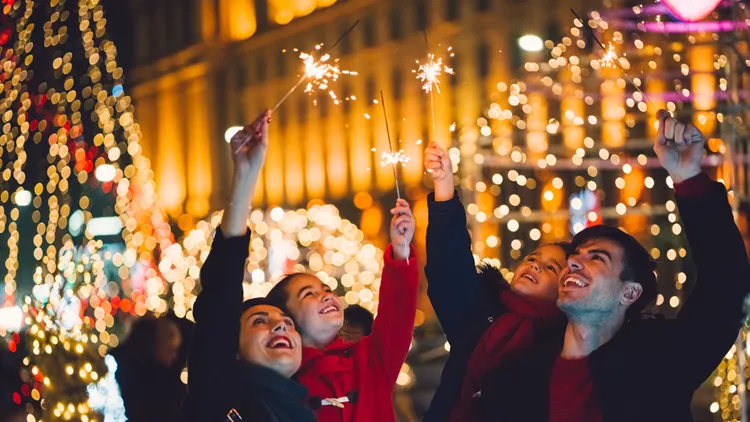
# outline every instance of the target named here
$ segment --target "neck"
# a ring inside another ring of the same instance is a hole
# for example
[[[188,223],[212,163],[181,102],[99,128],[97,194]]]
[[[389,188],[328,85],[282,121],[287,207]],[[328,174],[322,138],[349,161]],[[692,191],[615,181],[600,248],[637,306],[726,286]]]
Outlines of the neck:
[[[611,315],[602,319],[600,314],[595,322],[586,320],[579,320],[569,317],[569,321],[565,333],[563,349],[561,354],[563,358],[574,359],[586,357],[613,338],[622,326],[624,322],[624,316]]]
[[[302,336],[303,344],[306,347],[311,347],[320,350],[324,349],[328,345],[335,340],[338,335],[338,331],[334,332],[334,333],[323,336],[312,337],[312,336]]]

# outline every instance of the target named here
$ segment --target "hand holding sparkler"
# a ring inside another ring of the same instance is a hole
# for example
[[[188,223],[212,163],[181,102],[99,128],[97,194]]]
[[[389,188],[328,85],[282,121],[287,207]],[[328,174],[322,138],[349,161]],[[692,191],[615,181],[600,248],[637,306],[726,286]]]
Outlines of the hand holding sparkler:
[[[397,260],[408,260],[410,257],[410,243],[412,240],[415,232],[416,224],[414,217],[407,201],[403,199],[398,199],[394,208],[390,211],[393,216],[391,221],[390,230],[390,235],[393,254],[393,258]]]
[[[433,142],[426,147],[424,155],[424,165],[426,170],[432,177],[434,184],[435,201],[442,202],[452,199],[454,195],[453,166],[449,154],[440,146],[437,143]]]
[[[230,140],[230,146],[233,153],[232,157],[237,171],[246,171],[259,166],[264,162],[266,153],[268,148],[268,125],[271,123],[272,111],[266,110],[250,124],[246,126],[235,134]]]
[[[701,132],[692,124],[681,122],[671,116],[667,110],[661,110],[656,114],[659,122],[658,136],[654,145],[654,150],[662,166],[669,174],[675,183],[680,183],[697,175],[702,172],[701,165],[704,152],[705,139]]]

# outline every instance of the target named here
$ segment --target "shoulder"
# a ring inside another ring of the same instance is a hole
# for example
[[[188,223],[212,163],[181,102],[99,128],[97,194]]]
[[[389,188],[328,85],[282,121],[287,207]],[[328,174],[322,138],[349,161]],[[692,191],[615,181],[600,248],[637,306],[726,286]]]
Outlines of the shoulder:
[[[509,287],[509,283],[507,282],[499,268],[495,267],[488,263],[484,262],[477,266],[477,271],[480,281],[480,290],[483,292],[499,292]]]

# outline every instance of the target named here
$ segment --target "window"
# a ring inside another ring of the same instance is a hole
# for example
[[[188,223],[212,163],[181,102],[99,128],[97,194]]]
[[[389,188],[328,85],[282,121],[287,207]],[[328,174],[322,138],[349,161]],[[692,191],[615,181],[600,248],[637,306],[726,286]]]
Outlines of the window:
[[[351,109],[351,102],[349,99],[351,95],[351,88],[349,83],[345,81],[342,81],[342,90],[341,99],[344,113],[349,113]]]
[[[319,110],[319,115],[321,119],[325,119],[328,115],[329,102],[333,101],[332,100],[329,95],[327,91],[318,91],[317,98],[317,106]]]
[[[458,85],[459,80],[458,79],[458,75],[461,73],[457,70],[459,67],[459,61],[458,56],[454,56],[456,57],[453,57],[452,62],[449,66],[451,66],[456,71],[454,75],[446,75],[446,77],[448,77],[450,81],[450,85],[454,87]]]
[[[262,54],[258,54],[255,70],[255,76],[256,74],[255,82],[261,83],[265,82],[267,76],[266,67],[267,65]]]
[[[403,80],[401,70],[400,68],[393,69],[392,82],[392,86],[394,98],[398,100],[402,98]]]
[[[479,44],[478,55],[478,70],[480,78],[485,78],[489,75],[490,59],[490,50],[488,45],[484,42]]]
[[[308,98],[304,97],[299,99],[297,103],[298,109],[298,120],[300,124],[305,124],[307,120],[307,104],[309,100]]]
[[[427,29],[428,25],[428,13],[429,13],[426,0],[417,0],[415,6],[414,10],[416,21],[416,25],[417,29],[421,31]]]
[[[368,15],[364,20],[362,24],[363,24],[363,39],[364,47],[371,47],[375,45],[375,40],[376,36],[375,31],[375,24],[372,15]]]
[[[399,39],[403,37],[402,13],[403,13],[401,8],[393,7],[390,13],[390,35],[391,39]]]
[[[276,53],[276,67],[277,75],[278,77],[282,77],[286,76],[286,54],[280,51]]]
[[[446,0],[445,9],[445,19],[449,21],[454,21],[458,19],[459,15],[459,0]]]
[[[491,6],[491,1],[489,0],[476,0],[476,7],[478,11],[486,11],[490,10]]]

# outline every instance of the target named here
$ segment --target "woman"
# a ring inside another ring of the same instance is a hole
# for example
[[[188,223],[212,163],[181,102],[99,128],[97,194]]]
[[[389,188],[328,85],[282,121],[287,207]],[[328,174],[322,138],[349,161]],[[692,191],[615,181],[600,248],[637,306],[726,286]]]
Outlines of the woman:
[[[300,366],[302,342],[293,321],[283,310],[262,298],[243,302],[243,280],[250,239],[247,222],[251,201],[267,151],[270,115],[267,111],[253,123],[231,139],[230,146],[235,165],[231,202],[223,217],[222,224],[217,230],[210,254],[201,270],[202,290],[194,305],[195,330],[188,361],[188,395],[183,405],[183,420],[199,422],[224,421],[295,422],[314,422],[316,416],[306,405],[307,389],[290,378]]]
[[[477,273],[471,251],[471,240],[466,229],[466,218],[464,208],[454,190],[451,161],[447,153],[433,142],[425,151],[425,167],[434,180],[434,193],[428,197],[429,223],[427,234],[427,251],[428,261],[425,270],[428,281],[428,294],[451,347],[451,353],[443,371],[440,385],[424,418],[425,422],[475,420],[472,411],[472,399],[481,394],[482,377],[499,365],[530,349],[535,342],[548,340],[563,332],[564,320],[556,307],[559,274],[566,265],[566,251],[564,245],[544,245],[526,257],[515,269],[512,281],[509,286],[497,270],[484,264]]]
[[[418,291],[418,268],[414,250],[410,245],[415,229],[415,221],[406,201],[399,199],[394,209],[390,229],[391,242],[384,254],[384,267],[380,286],[378,310],[370,335],[354,343],[344,341],[339,334],[344,322],[343,307],[339,298],[327,285],[313,275],[298,273],[286,276],[268,293],[268,299],[278,306],[287,308],[297,323],[302,337],[303,349],[302,364],[295,378],[309,389],[311,407],[315,408],[318,421],[395,422],[392,397],[397,377],[410,348]]]

